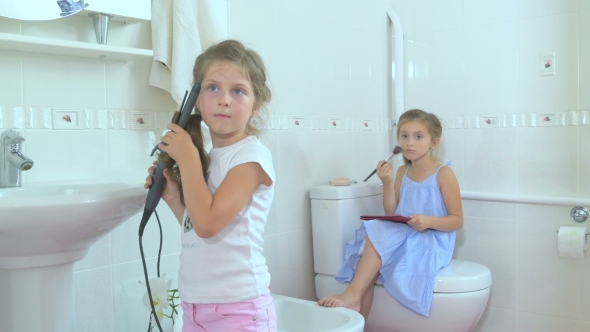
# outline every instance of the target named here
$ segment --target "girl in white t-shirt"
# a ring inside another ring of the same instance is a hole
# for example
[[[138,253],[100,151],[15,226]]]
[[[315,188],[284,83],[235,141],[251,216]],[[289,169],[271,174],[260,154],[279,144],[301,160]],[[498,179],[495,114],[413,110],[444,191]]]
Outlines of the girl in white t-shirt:
[[[270,151],[256,137],[263,123],[260,115],[272,96],[267,84],[266,69],[260,56],[237,41],[228,40],[212,46],[198,56],[193,70],[194,82],[202,84],[196,104],[197,115],[192,115],[187,131],[172,123],[159,146],[165,156],[174,160],[176,165],[164,173],[168,181],[162,196],[182,225],[182,246],[179,279],[179,292],[183,314],[183,332],[201,331],[277,331],[276,314],[269,288],[270,276],[263,254],[263,231],[274,194],[275,175]],[[209,128],[213,146],[208,156],[204,151],[199,129],[201,118]],[[154,167],[150,167],[146,187],[151,186]]]

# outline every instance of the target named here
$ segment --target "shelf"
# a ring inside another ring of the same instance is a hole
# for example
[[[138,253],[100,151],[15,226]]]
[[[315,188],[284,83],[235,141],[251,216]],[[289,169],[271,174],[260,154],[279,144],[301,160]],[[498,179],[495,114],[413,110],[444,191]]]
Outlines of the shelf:
[[[5,33],[0,33],[0,49],[5,50],[46,54],[61,55],[77,57],[93,58],[95,59],[102,58],[109,60],[130,61],[149,58],[153,57],[153,51],[145,49],[131,48],[81,42],[43,38],[15,34]]]

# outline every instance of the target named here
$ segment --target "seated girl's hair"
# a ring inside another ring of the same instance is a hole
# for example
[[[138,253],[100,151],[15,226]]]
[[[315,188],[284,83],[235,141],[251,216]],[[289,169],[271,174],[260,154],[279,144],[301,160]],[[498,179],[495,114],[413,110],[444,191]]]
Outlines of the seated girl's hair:
[[[434,138],[441,138],[442,134],[442,126],[440,121],[437,116],[431,113],[428,113],[420,109],[411,109],[401,114],[397,127],[397,136],[399,139],[400,132],[400,128],[406,123],[412,121],[419,121],[425,124],[428,130],[430,135]],[[404,157],[403,158],[406,165],[411,164],[411,161]],[[433,156],[431,151],[431,158],[436,160],[436,156]]]
[[[189,133],[193,143],[197,148],[200,157],[203,175],[206,181],[207,179],[209,165],[209,157],[204,148],[204,139],[201,124],[202,118],[200,113],[190,114],[185,130]],[[173,163],[171,180],[178,185],[178,187],[180,194],[180,200],[182,205],[185,206],[181,177],[178,166],[175,160],[170,157],[165,151],[158,154],[158,162]],[[175,112],[171,122],[175,123],[180,115],[180,112]]]
[[[208,48],[205,52],[201,53],[197,58],[193,70],[193,76],[194,82],[202,82],[208,69],[213,62],[229,62],[234,63],[242,67],[244,76],[251,82],[255,99],[255,107],[261,110],[247,122],[246,133],[249,135],[259,135],[263,130],[267,111],[265,106],[271,101],[271,92],[267,84],[267,71],[261,57],[256,51],[246,48],[241,42],[234,40],[226,40]]]

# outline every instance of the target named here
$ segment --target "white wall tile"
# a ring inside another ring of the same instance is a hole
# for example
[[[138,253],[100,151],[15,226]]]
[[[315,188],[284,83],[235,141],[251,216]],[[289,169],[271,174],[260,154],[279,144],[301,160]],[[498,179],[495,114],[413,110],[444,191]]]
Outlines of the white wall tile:
[[[590,127],[580,127],[579,130],[579,153],[578,151],[579,159],[579,182],[580,180],[579,189],[579,197],[590,197],[590,154],[583,152],[590,151]]]
[[[275,1],[276,0],[230,0],[230,6],[239,5],[245,5],[259,7],[266,9],[269,9],[274,10],[276,6]]]
[[[535,17],[546,16],[568,13],[576,11],[578,7],[579,0],[562,0],[558,1],[550,0],[517,0],[518,15],[518,19],[522,20]]]
[[[577,197],[578,191],[578,167],[577,163],[578,157],[578,132],[576,128],[567,127],[524,128],[518,128],[518,161],[516,165],[518,172],[518,194]],[[550,151],[559,151],[559,153],[550,153]]]
[[[105,108],[104,88],[105,84],[104,73],[104,61],[70,57],[46,55],[42,56],[32,55],[23,57],[24,104],[28,106],[72,108]]]
[[[106,132],[102,131],[67,130],[56,130],[44,131],[28,130],[26,134],[27,156],[35,162],[34,167],[27,172],[27,182],[33,182],[69,180],[103,180],[108,179],[108,161]]]
[[[427,33],[436,31],[452,29],[461,27],[463,23],[462,13],[463,5],[461,0],[453,0],[442,2],[434,2],[426,0],[415,0],[414,16],[415,22],[415,34]]]
[[[105,61],[105,107],[109,109],[125,109],[129,108],[129,95],[128,91],[129,83],[129,68],[125,62]]]
[[[0,51],[0,72],[2,73],[0,81],[0,102],[4,107],[13,106],[23,106],[23,90],[21,58],[17,52]]]
[[[111,179],[122,180],[133,182],[144,182],[147,175],[147,170],[157,158],[156,152],[154,156],[150,156],[152,150],[160,140],[161,133],[153,131],[137,130],[108,130],[108,162]]]
[[[490,1],[466,0],[463,3],[463,18],[464,26],[467,27],[478,25],[492,24],[509,21],[514,21],[517,16],[517,1],[512,0]]]
[[[518,327],[519,331],[551,332],[558,331],[575,331],[577,324],[575,321],[563,318],[540,315],[533,313],[524,312],[520,311],[518,315]]]
[[[500,331],[505,332],[517,332],[522,331],[518,329],[518,311],[514,310],[510,310],[488,306],[472,332],[496,332]]]
[[[318,89],[317,74],[318,59],[317,54],[321,47],[318,32],[320,25],[314,21],[279,12],[277,17],[278,33],[281,37],[277,41],[277,75],[275,79],[275,89],[277,97],[280,98],[280,106],[272,113],[279,114],[304,115],[323,114],[324,110],[320,111],[317,105],[320,101],[324,89]]]
[[[138,232],[139,226],[143,212],[140,212],[127,220],[118,227],[111,233],[112,251],[112,260],[113,264],[125,263],[141,259],[141,253],[139,247],[139,239]],[[181,230],[180,225],[171,211],[167,206],[165,202],[161,201],[158,205],[156,210],[160,219],[162,230],[162,255],[176,254],[180,252],[180,240]],[[142,245],[145,258],[151,258],[157,257],[160,244],[160,232],[155,212],[151,217],[146,226],[142,238]]]
[[[518,109],[518,69],[517,26],[515,22],[480,26],[465,29],[464,36],[465,49],[464,62],[465,73],[464,92],[464,114],[497,114],[516,113]]]
[[[578,13],[553,16],[548,16],[534,19],[518,21],[518,55],[519,71],[518,78],[519,112],[534,112],[538,113],[574,110],[578,109],[578,91],[577,87],[578,81]],[[543,54],[555,52],[555,76],[540,76],[540,56]]]
[[[112,269],[110,265],[106,267],[98,268],[81,271],[74,273],[74,293],[75,331],[88,332],[115,331],[114,326],[114,317],[113,298]]]
[[[573,319],[577,317],[579,291],[577,282],[578,276],[576,262],[572,259],[557,258],[555,246],[549,250],[546,238],[552,238],[555,244],[555,226],[545,226],[538,222],[534,224],[534,228],[528,227],[529,223],[522,221],[519,225],[519,234],[525,234],[532,231],[539,240],[523,242],[519,244],[520,249],[518,257],[518,308],[521,313],[524,311],[544,315]],[[541,246],[538,241],[541,241],[547,245]]]
[[[578,71],[579,75],[579,110],[590,110],[590,97],[586,91],[590,91],[590,75],[586,74],[590,72],[590,64],[584,60],[590,58],[590,0],[586,1],[588,6],[588,10],[579,13],[579,53],[578,57],[579,61],[579,67]]]
[[[491,130],[483,129],[471,129],[465,130],[465,165],[463,182],[461,189],[467,191],[473,191],[503,193],[514,193],[518,188],[517,184],[520,176],[518,166],[513,162],[519,158],[519,146],[514,142],[518,142],[518,132],[516,128],[504,128]]]

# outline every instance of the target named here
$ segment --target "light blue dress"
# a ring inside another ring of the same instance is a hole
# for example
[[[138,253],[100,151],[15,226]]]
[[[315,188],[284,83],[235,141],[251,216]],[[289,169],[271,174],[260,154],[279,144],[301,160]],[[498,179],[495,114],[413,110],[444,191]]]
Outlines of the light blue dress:
[[[340,282],[351,282],[354,275],[364,247],[366,237],[368,236],[382,260],[379,280],[388,292],[405,307],[422,316],[429,317],[435,282],[435,277],[439,271],[450,263],[453,254],[456,236],[456,231],[441,231],[429,229],[422,231],[417,231],[405,224],[378,220],[370,220],[364,222],[355,234],[355,238],[346,244],[345,262],[336,276],[336,280]],[[441,217],[449,215],[437,182],[438,171],[444,166],[440,166],[434,174],[419,183],[412,180],[407,176],[407,171],[402,180],[400,191],[400,201],[395,214],[406,216],[418,214]]]

